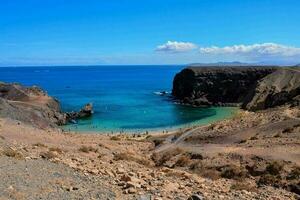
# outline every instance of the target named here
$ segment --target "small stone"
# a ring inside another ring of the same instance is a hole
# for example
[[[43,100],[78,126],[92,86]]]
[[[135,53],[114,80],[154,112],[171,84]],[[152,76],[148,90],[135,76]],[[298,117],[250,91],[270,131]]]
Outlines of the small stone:
[[[125,172],[126,171],[122,168],[117,168],[117,172],[116,170],[117,174],[124,174]]]
[[[129,172],[128,175],[131,176],[135,176],[136,174],[132,172]]]
[[[129,188],[128,191],[129,194],[133,194],[137,192],[135,188]]]
[[[130,176],[126,175],[123,175],[120,180],[126,182],[128,182],[132,180]]]

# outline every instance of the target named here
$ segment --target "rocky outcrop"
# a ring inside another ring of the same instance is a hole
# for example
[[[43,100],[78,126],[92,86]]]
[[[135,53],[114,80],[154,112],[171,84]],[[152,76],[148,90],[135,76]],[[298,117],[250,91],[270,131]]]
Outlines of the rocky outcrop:
[[[35,86],[29,87],[25,87],[19,84],[12,84],[0,83],[0,116],[17,120],[28,123],[41,128],[51,127],[55,127],[57,125],[62,125],[66,123],[66,115],[61,111],[59,101],[47,95],[47,93],[40,88]]]
[[[286,68],[284,69],[280,69],[258,81],[257,85],[254,91],[249,94],[242,107],[248,110],[252,110],[253,111],[265,109],[289,103],[293,105],[299,105],[300,101],[300,68]]]
[[[189,104],[195,106],[236,106],[240,105],[245,109],[253,111],[266,109],[285,104],[296,105],[300,105],[300,69],[296,67],[286,67],[282,68],[270,67],[259,67],[191,67],[183,70],[175,76],[173,84],[173,96],[182,103]]]
[[[73,123],[76,123],[76,120],[86,118],[91,117],[93,113],[93,104],[91,103],[86,104],[79,112],[73,112],[75,111],[70,112],[67,112],[66,115],[67,120]]]
[[[256,67],[189,67],[183,70],[175,76],[173,83],[173,88],[172,93],[174,97],[182,103],[184,103],[196,106],[209,106],[214,105],[218,106],[225,105],[237,105],[243,103],[246,96],[255,86],[258,80],[270,74],[277,69],[273,67],[260,67],[254,66]]]
[[[29,87],[25,87],[19,84],[14,84],[0,83],[0,117],[8,118],[21,121],[35,126],[41,128],[55,127],[61,125],[65,124],[72,120],[76,120],[80,118],[91,116],[93,112],[92,108],[92,104],[88,104],[82,109],[79,112],[65,113],[62,112],[58,100],[50,96],[44,91],[40,88],[36,86]]]

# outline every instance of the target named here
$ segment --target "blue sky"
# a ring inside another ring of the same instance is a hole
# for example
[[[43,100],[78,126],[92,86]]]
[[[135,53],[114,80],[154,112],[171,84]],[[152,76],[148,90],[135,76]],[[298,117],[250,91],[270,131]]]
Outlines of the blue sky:
[[[199,62],[239,61],[244,62],[267,62],[300,63],[300,0],[292,0],[173,0],[112,0],[108,1],[96,0],[42,0],[0,0],[0,66],[29,65],[43,65],[120,64],[181,64]]]

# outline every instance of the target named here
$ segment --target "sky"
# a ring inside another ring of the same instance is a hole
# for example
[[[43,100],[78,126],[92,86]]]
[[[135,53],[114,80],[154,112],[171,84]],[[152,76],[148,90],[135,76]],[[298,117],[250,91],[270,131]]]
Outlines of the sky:
[[[242,62],[283,63],[293,64],[300,63],[300,0],[177,0],[55,0],[0,0],[0,66],[68,65],[84,65],[173,64],[223,62],[238,61]]]

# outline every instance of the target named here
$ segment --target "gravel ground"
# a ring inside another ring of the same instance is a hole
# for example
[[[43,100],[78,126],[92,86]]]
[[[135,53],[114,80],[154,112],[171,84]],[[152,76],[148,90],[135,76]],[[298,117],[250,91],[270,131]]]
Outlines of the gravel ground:
[[[1,155],[0,160],[0,199],[17,199],[15,200],[24,199],[28,200],[43,199],[61,199],[59,200],[68,199],[104,199],[106,200],[115,199],[115,194],[110,190],[101,184],[101,178],[97,178],[81,174],[72,169],[61,164],[54,163],[44,160],[19,160]]]

